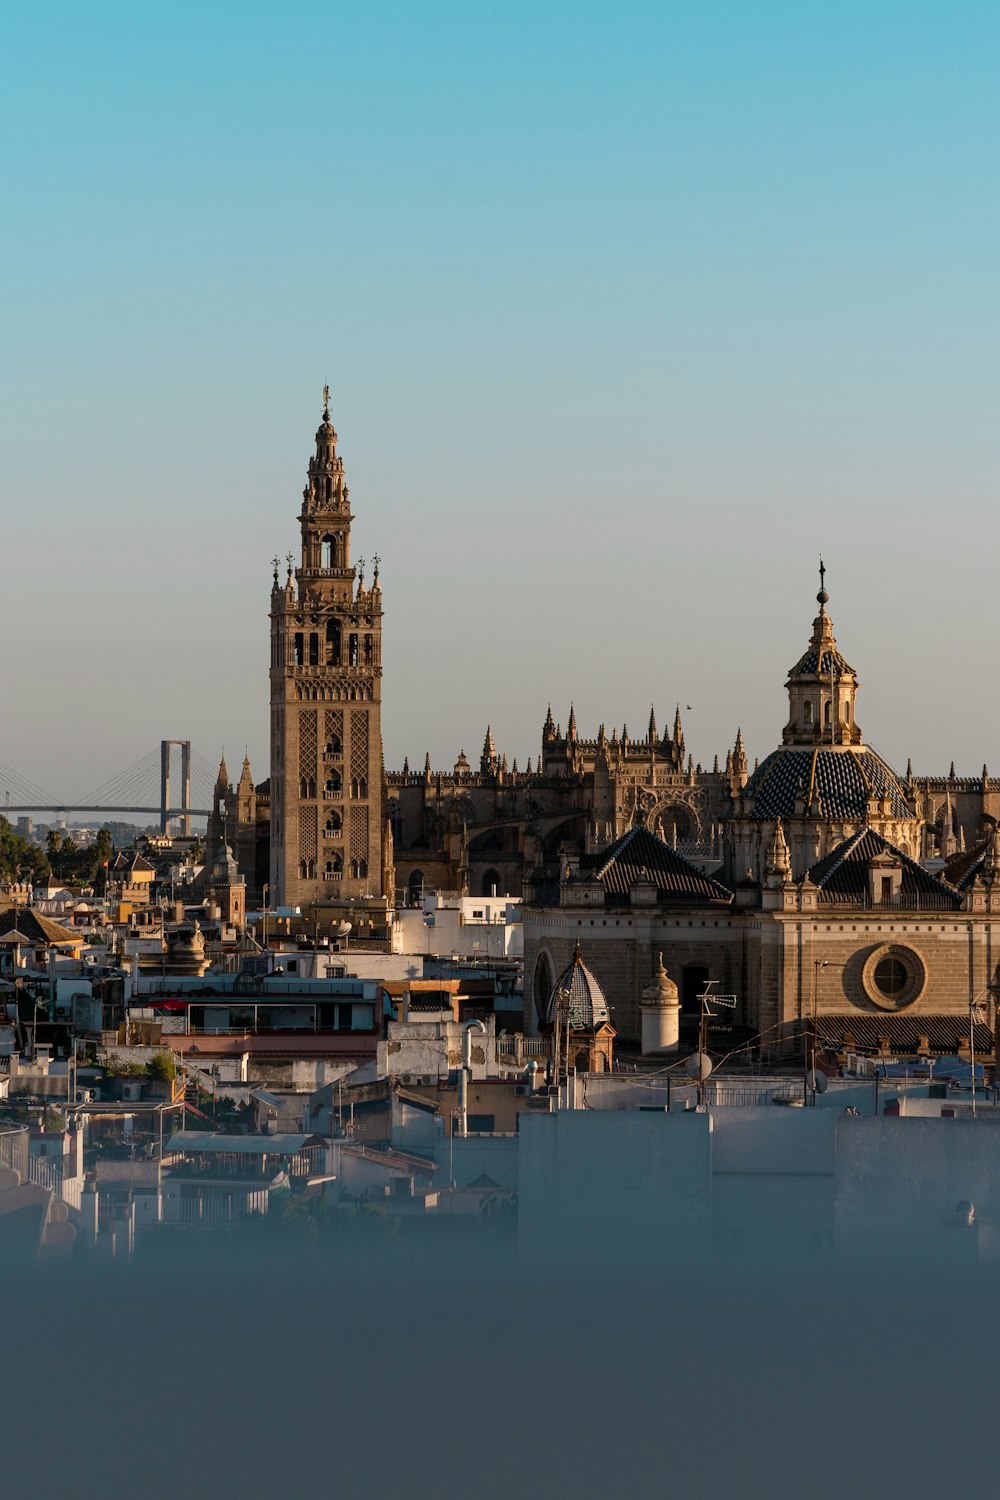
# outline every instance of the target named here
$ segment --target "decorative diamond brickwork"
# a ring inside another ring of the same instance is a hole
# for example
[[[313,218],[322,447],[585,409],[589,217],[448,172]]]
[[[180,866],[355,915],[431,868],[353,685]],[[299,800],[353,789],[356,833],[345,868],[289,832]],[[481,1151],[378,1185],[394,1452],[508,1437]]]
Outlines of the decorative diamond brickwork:
[[[354,710],[350,716],[351,734],[351,777],[367,780],[368,774],[369,715],[367,710]]]
[[[368,860],[368,811],[367,806],[354,805],[350,809],[350,855],[353,860]]]
[[[326,710],[325,715],[324,742],[324,748],[332,743],[338,744],[343,748],[343,710]]]
[[[317,810],[315,806],[302,805],[299,809],[298,823],[299,839],[299,860],[315,860],[317,850]]]
[[[299,778],[314,781],[317,775],[317,710],[299,710]]]

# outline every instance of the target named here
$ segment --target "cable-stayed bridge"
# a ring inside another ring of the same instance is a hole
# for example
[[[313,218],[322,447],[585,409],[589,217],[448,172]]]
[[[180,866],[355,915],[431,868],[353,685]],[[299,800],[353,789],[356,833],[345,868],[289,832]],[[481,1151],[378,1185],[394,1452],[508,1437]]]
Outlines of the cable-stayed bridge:
[[[179,823],[178,833],[190,834],[192,817],[208,817],[212,807],[217,769],[193,750],[188,740],[163,740],[159,747],[79,798],[57,796],[0,759],[0,815],[52,812],[62,817],[69,812],[88,814],[141,814],[158,817],[161,831],[167,832],[174,821]]]

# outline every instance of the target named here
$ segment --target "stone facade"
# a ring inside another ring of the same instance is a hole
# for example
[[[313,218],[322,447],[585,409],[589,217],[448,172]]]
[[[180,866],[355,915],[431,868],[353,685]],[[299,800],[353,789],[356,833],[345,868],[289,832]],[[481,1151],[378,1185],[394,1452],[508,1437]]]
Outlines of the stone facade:
[[[720,820],[747,776],[746,754],[740,734],[723,768],[702,769],[686,752],[679,706],[671,732],[659,737],[652,709],[646,735],[634,740],[625,728],[608,736],[602,724],[595,739],[580,738],[572,706],[565,735],[548,710],[542,731],[541,754],[533,771],[530,760],[524,772],[497,752],[489,726],[477,770],[461,752],[451,772],[433,772],[428,757],[420,774],[408,767],[387,777],[387,812],[393,828],[398,901],[414,902],[423,888],[455,889],[474,894],[522,894],[538,870],[556,872],[560,847],[568,843],[585,852],[607,844],[632,827],[644,826],[712,866],[721,863]]]
[[[1000,842],[988,776],[973,788],[949,778],[944,784],[945,832],[928,824],[941,791],[933,784],[901,779],[865,744],[854,713],[858,677],[836,649],[823,588],[810,646],[788,676],[790,715],[781,746],[737,790],[721,823],[722,859],[715,896],[704,889],[705,866],[662,844],[621,873],[622,862],[563,858],[558,881],[531,887],[525,909],[525,1027],[537,1031],[542,1001],[577,943],[603,988],[621,1039],[641,1038],[643,997],[658,979],[660,954],[678,990],[689,1041],[700,1009],[698,997],[707,979],[737,1000],[732,1022],[765,1051],[786,1049],[814,1027],[821,1043],[864,1050],[947,1051],[969,1046],[970,1033],[980,1054],[993,1048],[1000,969]],[[973,844],[956,817],[964,795]]]

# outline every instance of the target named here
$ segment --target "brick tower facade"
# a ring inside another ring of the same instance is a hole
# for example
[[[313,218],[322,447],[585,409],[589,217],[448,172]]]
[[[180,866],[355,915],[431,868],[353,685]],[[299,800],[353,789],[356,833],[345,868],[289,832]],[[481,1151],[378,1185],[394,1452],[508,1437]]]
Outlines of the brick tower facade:
[[[324,407],[300,512],[301,556],[298,568],[289,553],[286,581],[281,583],[276,559],[271,597],[271,891],[274,905],[339,904],[382,896],[387,856],[383,809],[383,767],[380,717],[382,597],[376,556],[371,587],[364,587],[363,560],[352,566],[350,556],[352,514],[336,434],[330,420],[328,391],[324,391]]]

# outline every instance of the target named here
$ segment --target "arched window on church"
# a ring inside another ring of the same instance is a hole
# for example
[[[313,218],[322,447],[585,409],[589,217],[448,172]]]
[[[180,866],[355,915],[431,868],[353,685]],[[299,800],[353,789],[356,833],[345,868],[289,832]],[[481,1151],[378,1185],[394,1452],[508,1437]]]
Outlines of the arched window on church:
[[[368,861],[362,858],[357,861],[357,878],[364,879],[368,877]]]
[[[554,985],[553,970],[547,955],[543,952],[539,955],[536,963],[533,981],[533,997],[537,1020],[542,1023],[545,1019],[547,1007]]]
[[[488,869],[482,877],[482,894],[485,896],[495,896],[499,894],[500,890],[500,876],[497,870],[493,869]]]
[[[408,883],[408,903],[412,908],[421,904],[424,887],[424,877],[421,870],[416,869],[411,872]]]

